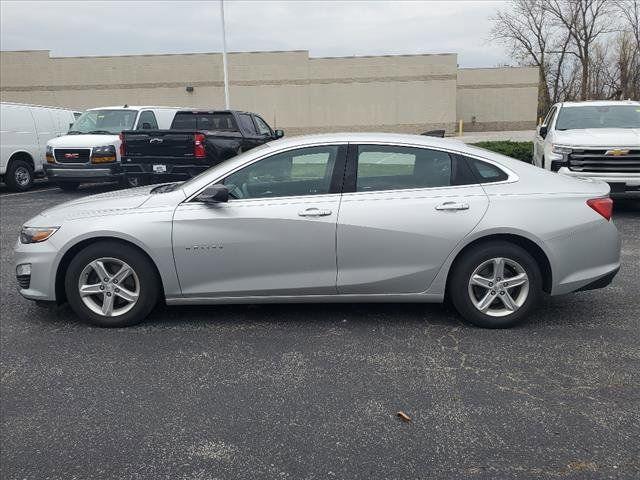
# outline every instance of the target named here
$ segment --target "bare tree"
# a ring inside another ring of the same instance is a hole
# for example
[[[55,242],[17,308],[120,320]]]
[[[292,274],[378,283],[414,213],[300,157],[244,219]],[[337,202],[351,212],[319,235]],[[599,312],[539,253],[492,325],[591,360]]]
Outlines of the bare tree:
[[[490,38],[503,43],[510,49],[512,57],[518,64],[536,66],[539,70],[539,93],[538,116],[544,115],[552,103],[569,100],[640,98],[640,0],[511,0],[509,7],[500,11],[492,18],[493,24]]]
[[[590,91],[590,62],[592,50],[599,37],[612,31],[612,2],[608,0],[549,0],[544,5],[554,18],[557,24],[568,32],[572,39],[572,47],[576,49],[571,53],[576,55],[581,65],[581,76],[580,99],[584,100],[588,99]]]
[[[520,64],[538,67],[539,73],[538,106],[538,116],[544,116],[551,103],[551,95],[549,89],[549,71],[551,67],[547,54],[548,50],[552,49],[556,46],[552,44],[556,36],[550,16],[543,3],[536,0],[514,0],[510,10],[499,10],[492,19],[493,27],[490,34],[490,38],[506,44],[512,51],[513,56],[518,60]],[[553,76],[557,79],[558,75]]]

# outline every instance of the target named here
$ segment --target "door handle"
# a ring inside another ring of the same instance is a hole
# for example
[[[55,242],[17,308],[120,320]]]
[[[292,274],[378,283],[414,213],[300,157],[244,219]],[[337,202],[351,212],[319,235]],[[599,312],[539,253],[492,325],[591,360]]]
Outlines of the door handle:
[[[468,210],[469,208],[469,204],[467,203],[450,202],[446,202],[436,206],[435,209],[439,211],[464,210]]]
[[[304,217],[313,217],[326,216],[331,215],[332,211],[327,209],[320,209],[313,207],[312,208],[308,208],[299,212],[298,215]]]

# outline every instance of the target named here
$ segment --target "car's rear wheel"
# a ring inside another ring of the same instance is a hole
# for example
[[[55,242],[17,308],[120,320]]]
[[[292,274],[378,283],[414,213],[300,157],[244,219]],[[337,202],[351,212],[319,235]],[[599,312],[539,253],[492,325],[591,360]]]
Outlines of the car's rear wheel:
[[[466,252],[456,261],[449,286],[449,292],[454,306],[464,319],[477,326],[485,328],[508,328],[521,323],[538,304],[542,294],[542,278],[540,269],[535,260],[524,248],[508,242],[501,241],[479,244]]]
[[[69,304],[80,318],[96,325],[104,327],[122,327],[139,323],[149,314],[158,301],[160,290],[160,283],[154,267],[149,259],[135,248],[118,242],[104,241],[90,245],[78,253],[72,260],[67,270],[65,281],[65,287]]]

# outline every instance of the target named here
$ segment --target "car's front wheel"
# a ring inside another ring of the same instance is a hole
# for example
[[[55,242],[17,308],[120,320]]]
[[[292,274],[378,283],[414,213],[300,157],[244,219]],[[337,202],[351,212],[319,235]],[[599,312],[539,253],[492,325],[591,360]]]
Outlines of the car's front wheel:
[[[69,264],[65,279],[65,287],[68,301],[75,313],[82,319],[103,327],[123,327],[139,323],[150,313],[158,301],[161,287],[156,271],[150,260],[142,253],[132,246],[112,241],[102,241],[88,246],[78,253]]]
[[[508,328],[516,325],[524,320],[539,302],[542,294],[542,276],[537,262],[526,250],[519,246],[511,243],[501,241],[499,242],[479,244],[463,254],[456,262],[449,285],[449,293],[454,306],[465,320],[477,326],[485,328]]]

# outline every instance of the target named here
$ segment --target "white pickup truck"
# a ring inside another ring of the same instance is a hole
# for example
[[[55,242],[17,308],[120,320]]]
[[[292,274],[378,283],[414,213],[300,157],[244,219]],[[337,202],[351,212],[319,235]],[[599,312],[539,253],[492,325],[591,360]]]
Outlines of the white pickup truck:
[[[537,166],[566,175],[600,179],[610,184],[612,194],[621,193],[640,192],[640,101],[587,101],[585,102],[564,102],[553,105],[541,125],[537,128],[534,143],[533,163]]]
[[[124,130],[168,129],[179,107],[135,106],[125,105],[90,109],[80,116],[70,128],[66,135],[47,142],[45,172],[50,181],[65,190],[75,190],[82,182],[127,181],[121,165],[121,144],[120,133]]]

